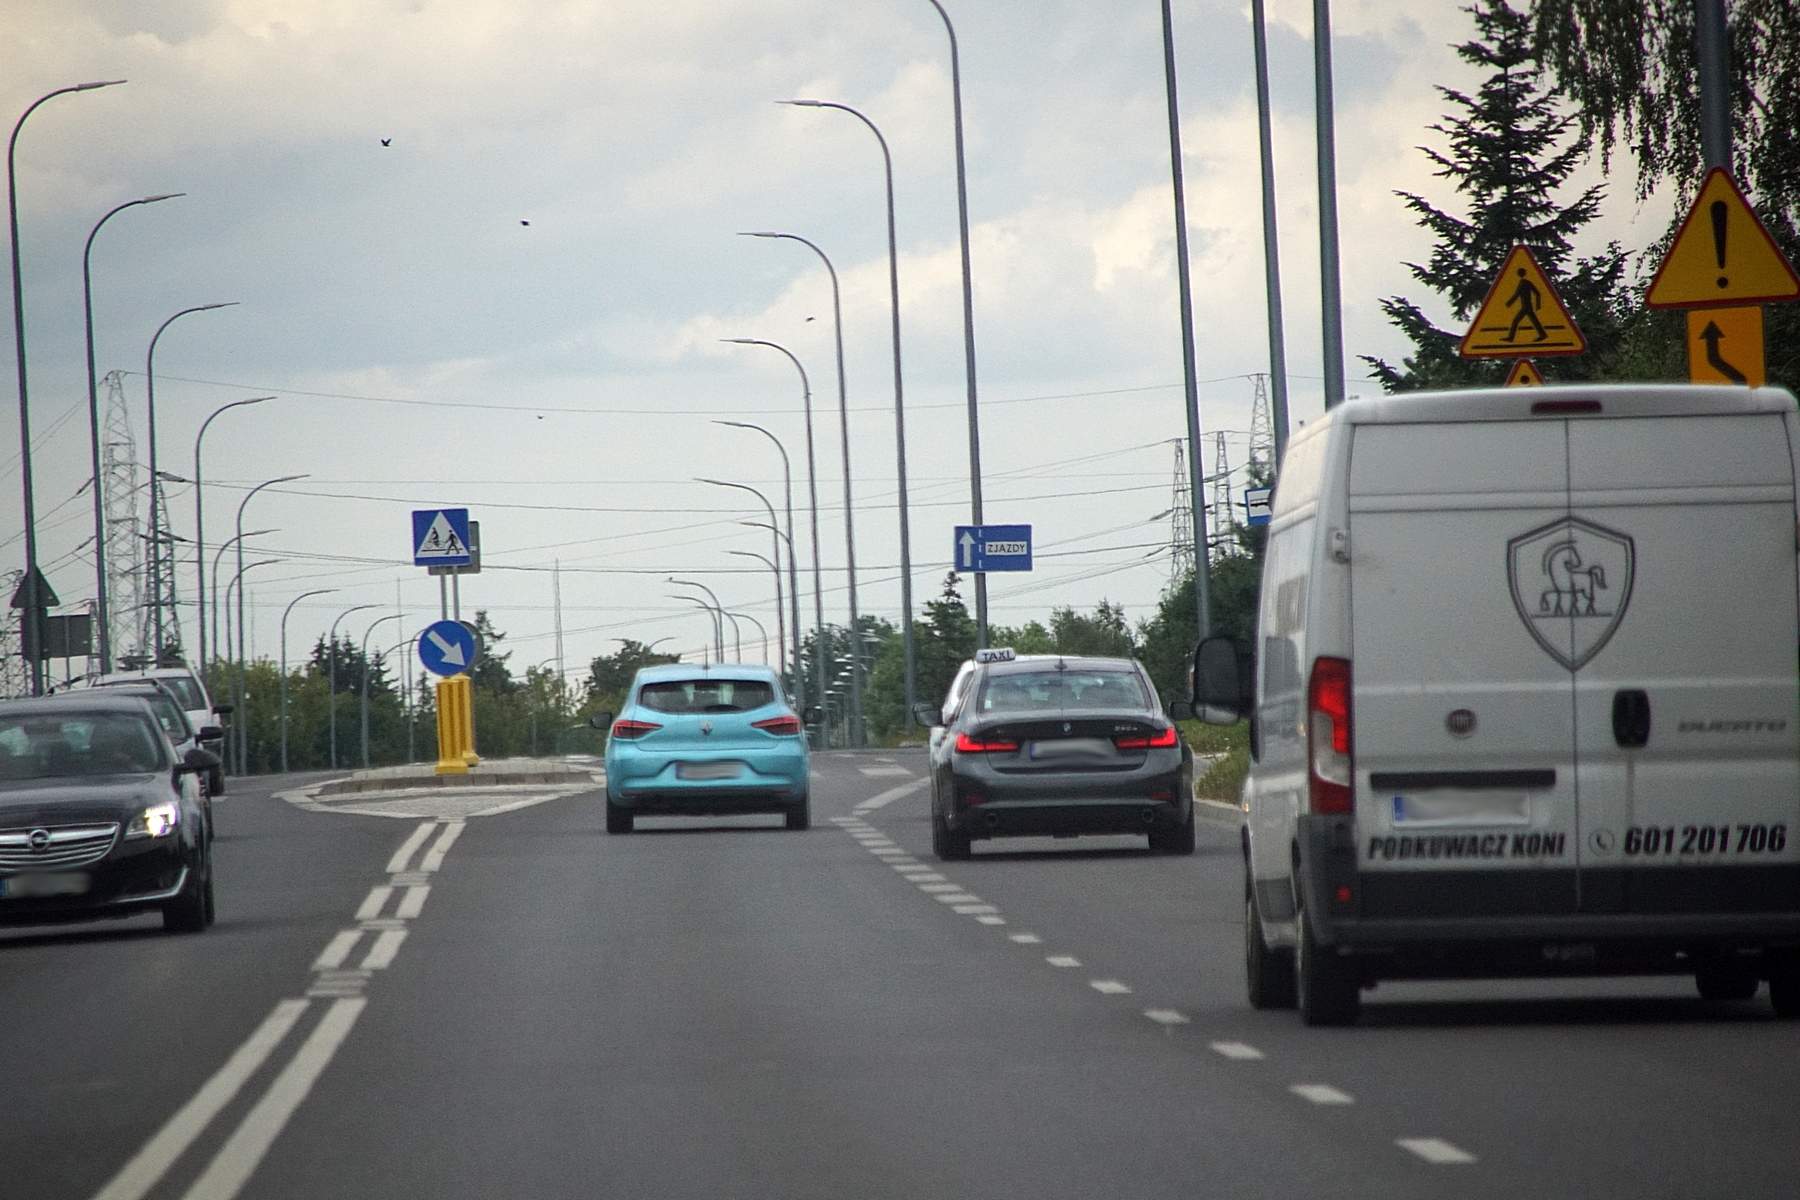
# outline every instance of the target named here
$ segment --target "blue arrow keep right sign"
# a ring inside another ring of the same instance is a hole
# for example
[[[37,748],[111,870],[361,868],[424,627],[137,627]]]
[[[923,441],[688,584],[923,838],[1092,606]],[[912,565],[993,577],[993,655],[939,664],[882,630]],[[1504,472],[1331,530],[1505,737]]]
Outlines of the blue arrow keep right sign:
[[[476,636],[469,627],[455,620],[440,620],[427,627],[419,636],[418,648],[421,661],[425,668],[434,674],[447,677],[467,672],[472,668],[478,656]]]

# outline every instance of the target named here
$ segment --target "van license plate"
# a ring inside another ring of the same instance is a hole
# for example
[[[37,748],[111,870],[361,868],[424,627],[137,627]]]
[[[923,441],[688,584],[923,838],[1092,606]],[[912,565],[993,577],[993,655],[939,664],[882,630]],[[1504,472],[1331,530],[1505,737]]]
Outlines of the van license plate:
[[[676,767],[676,776],[678,780],[699,781],[709,781],[738,778],[742,772],[743,764],[733,761],[724,762],[678,763]]]
[[[22,898],[85,894],[90,888],[90,876],[84,872],[50,874],[24,874],[0,878],[0,897],[11,898]]]

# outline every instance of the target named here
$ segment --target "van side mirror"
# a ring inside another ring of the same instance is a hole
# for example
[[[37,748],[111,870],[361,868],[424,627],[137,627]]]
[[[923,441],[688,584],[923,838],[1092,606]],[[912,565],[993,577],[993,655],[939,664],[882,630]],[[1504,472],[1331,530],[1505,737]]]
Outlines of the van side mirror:
[[[924,702],[920,702],[913,705],[912,714],[914,721],[921,726],[929,728],[939,726],[943,724],[942,710],[939,706]]]
[[[604,731],[609,729],[614,720],[614,714],[606,711],[598,711],[591,714],[588,720],[589,726],[595,729]]]
[[[1192,703],[1198,718],[1208,724],[1233,725],[1254,709],[1254,674],[1248,655],[1229,638],[1215,635],[1202,640],[1194,653]]]

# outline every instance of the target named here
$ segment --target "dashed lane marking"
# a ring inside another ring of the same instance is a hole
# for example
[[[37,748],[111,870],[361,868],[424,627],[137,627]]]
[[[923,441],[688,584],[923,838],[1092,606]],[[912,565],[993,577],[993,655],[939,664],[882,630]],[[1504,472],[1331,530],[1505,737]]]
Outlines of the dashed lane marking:
[[[947,882],[927,882],[918,884],[919,890],[928,893],[959,893],[964,890],[960,885]]]
[[[1016,933],[1009,935],[1009,939],[1014,942],[1020,944],[1041,944],[1042,940],[1040,936],[1033,933]]]
[[[912,772],[908,768],[897,765],[880,765],[876,766],[859,768],[860,773],[869,777],[891,777],[895,776],[906,777],[911,776]]]
[[[976,922],[987,925],[1003,925],[1007,923],[1004,918],[995,913],[987,913],[976,915]]]
[[[980,897],[966,892],[957,891],[950,893],[933,895],[933,899],[941,903],[948,905],[981,903]]]
[[[1314,1104],[1329,1105],[1348,1105],[1354,1102],[1350,1095],[1329,1084],[1292,1084],[1289,1090]]]
[[[406,872],[412,856],[439,825],[435,820],[427,820],[420,823],[395,852],[387,864],[386,871],[389,875]]]
[[[430,873],[436,872],[441,866],[445,856],[465,827],[465,822],[459,820],[449,822],[443,827],[443,831],[421,861],[419,869],[423,872]]]
[[[977,903],[952,906],[952,911],[960,915],[990,916],[998,913],[997,907],[991,904]]]
[[[1095,990],[1103,994],[1112,995],[1129,994],[1133,991],[1128,985],[1116,980],[1090,980],[1089,985]]]
[[[395,911],[395,917],[405,920],[416,918],[421,914],[424,903],[432,890],[427,884],[406,887],[406,892]]]
[[[1052,955],[1046,957],[1046,961],[1053,966],[1061,968],[1072,968],[1081,966],[1079,959],[1068,955]]]
[[[1263,1051],[1245,1043],[1226,1041],[1210,1042],[1210,1048],[1221,1055],[1230,1059],[1246,1061],[1264,1059]]]
[[[1401,1138],[1395,1140],[1398,1146],[1435,1165],[1448,1165],[1473,1163],[1477,1161],[1475,1156],[1442,1139],[1436,1138]]]
[[[884,806],[926,786],[930,780],[919,778],[889,789],[856,805],[852,812],[856,813],[865,813]]]
[[[366,921],[377,918],[394,890],[391,886],[377,886],[372,888],[368,896],[355,913],[355,920]]]
[[[1162,1025],[1169,1027],[1190,1024],[1190,1019],[1179,1011],[1170,1009],[1148,1009],[1144,1011],[1145,1017]]]
[[[366,971],[385,969],[391,965],[401,945],[407,937],[407,931],[403,929],[389,929],[380,933],[360,965],[360,969]]]
[[[349,929],[341,931],[334,935],[312,964],[313,971],[332,970],[341,967],[348,956],[362,936],[361,929]]]

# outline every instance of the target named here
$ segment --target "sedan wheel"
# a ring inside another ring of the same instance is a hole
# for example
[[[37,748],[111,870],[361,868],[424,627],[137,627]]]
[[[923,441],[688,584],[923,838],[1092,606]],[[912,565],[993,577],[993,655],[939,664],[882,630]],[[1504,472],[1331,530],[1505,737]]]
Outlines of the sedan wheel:
[[[1149,834],[1149,847],[1153,852],[1174,855],[1190,855],[1194,853],[1196,844],[1195,814],[1191,804],[1186,821],[1181,825],[1170,828],[1153,828]]]
[[[932,839],[934,852],[939,859],[946,861],[959,861],[971,858],[971,840],[966,829],[952,830],[941,816],[934,812],[932,818]]]

